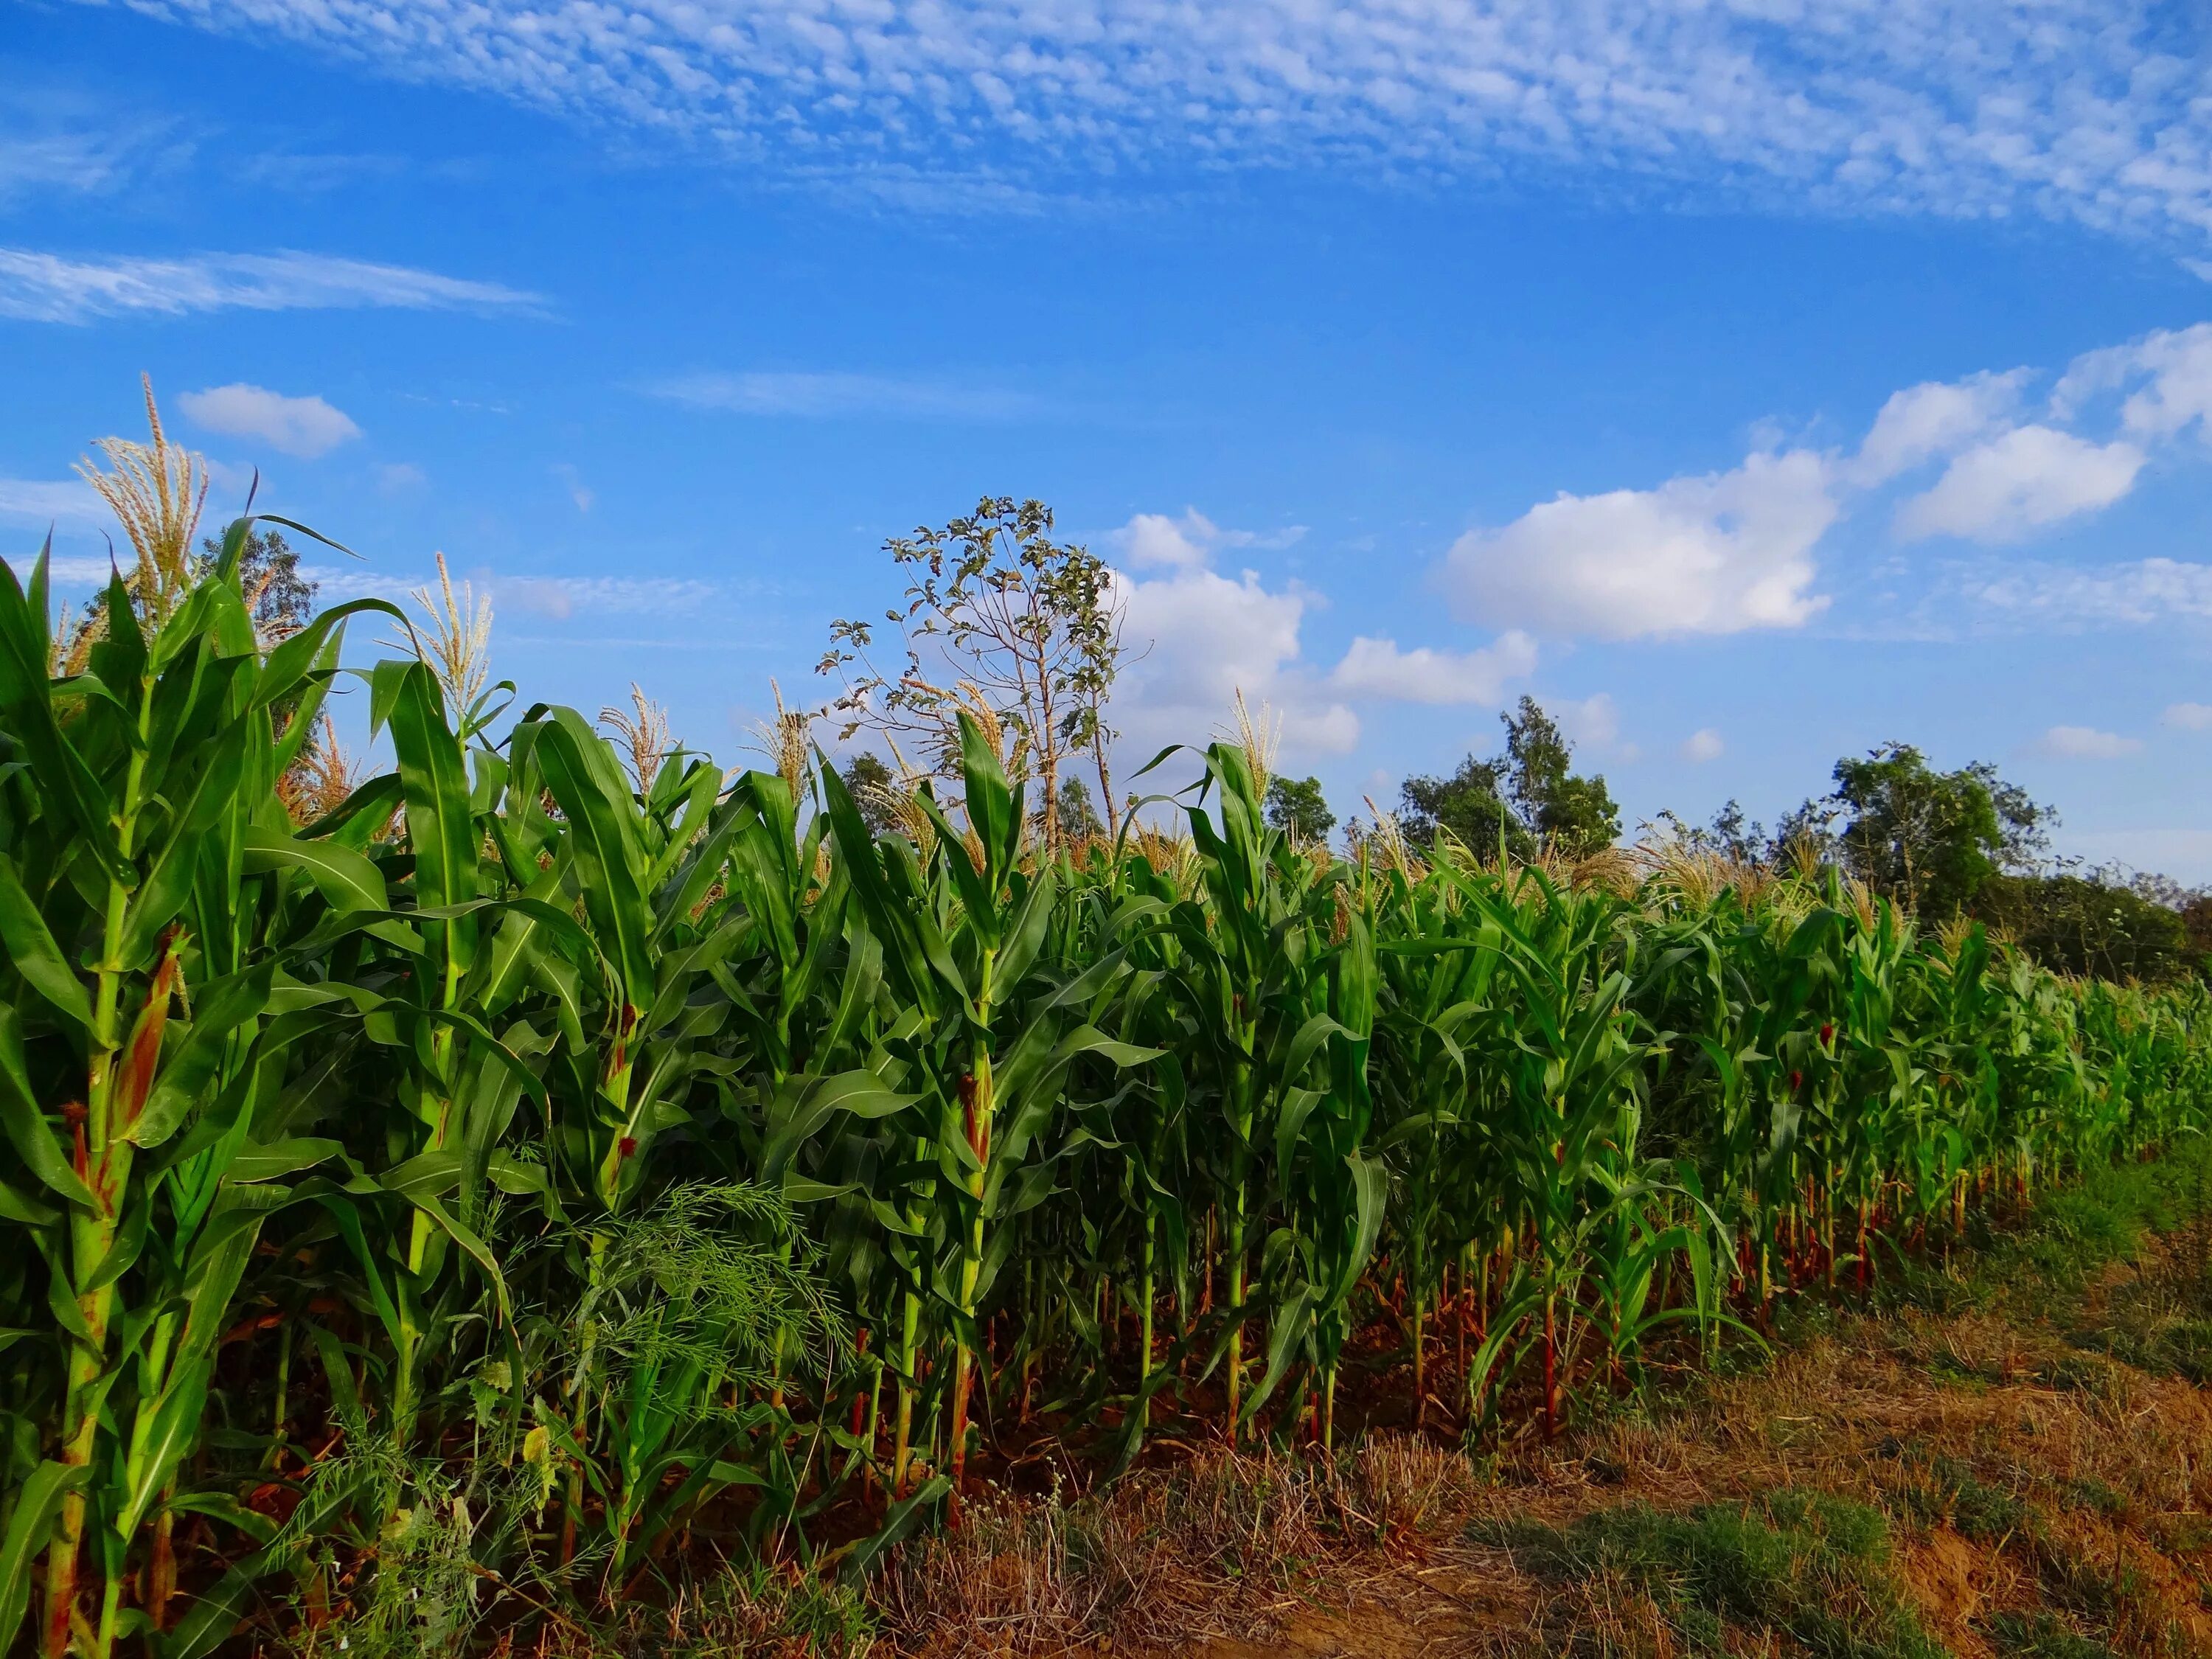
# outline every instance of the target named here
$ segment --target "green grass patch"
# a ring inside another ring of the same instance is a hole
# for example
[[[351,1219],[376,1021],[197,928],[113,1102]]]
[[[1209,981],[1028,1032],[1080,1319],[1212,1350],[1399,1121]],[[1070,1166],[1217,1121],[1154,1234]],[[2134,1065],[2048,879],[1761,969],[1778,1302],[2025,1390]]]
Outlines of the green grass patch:
[[[2104,1643],[2080,1634],[2050,1613],[2000,1613],[1990,1621],[1989,1632],[1995,1649],[2008,1659],[2114,1659],[2114,1650]]]
[[[1878,1510],[1811,1490],[1784,1489],[1753,1505],[1707,1504],[1675,1515],[1638,1504],[1593,1514],[1562,1528],[1522,1523],[1478,1524],[1468,1535],[1475,1541],[1510,1547],[1522,1563],[1556,1583],[1621,1582],[1650,1596],[1690,1652],[1717,1654],[1736,1650],[1742,1636],[1779,1637],[1800,1651],[1835,1659],[1935,1659],[1942,1652],[1902,1600],[1885,1571],[1890,1553],[1887,1523]]]

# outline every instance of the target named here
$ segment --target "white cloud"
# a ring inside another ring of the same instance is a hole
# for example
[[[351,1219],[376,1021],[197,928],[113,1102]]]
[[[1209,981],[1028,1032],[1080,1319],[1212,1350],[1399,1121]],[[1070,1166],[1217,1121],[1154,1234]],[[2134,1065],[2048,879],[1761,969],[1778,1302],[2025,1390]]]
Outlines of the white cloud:
[[[2107,507],[2129,493],[2146,459],[2143,451],[2124,441],[2099,445],[2049,426],[2021,426],[1954,457],[1932,488],[1903,504],[1897,515],[1897,529],[1908,538],[1944,534],[1984,541],[2009,541],[2068,517]]]
[[[1955,382],[1927,382],[1893,393],[1884,404],[1850,468],[1851,482],[1864,486],[1876,485],[1929,460],[1950,454],[2004,423],[2017,404],[2028,370],[2016,369],[2002,374],[1984,372]]]
[[[694,608],[714,599],[720,592],[713,583],[672,578],[566,577],[556,578],[505,576],[482,570],[472,572],[470,579],[491,595],[495,605],[552,620],[565,620],[577,615],[665,613]]]
[[[1268,533],[1222,528],[1194,507],[1188,507],[1179,518],[1141,512],[1103,539],[1128,562],[1139,567],[1193,569],[1208,567],[1217,553],[1225,550],[1249,548],[1278,550],[1292,545],[1304,536],[1305,527],[1298,525]]]
[[[2155,557],[2097,569],[2081,569],[2048,565],[2025,566],[1967,589],[1967,597],[1988,607],[2062,628],[2098,624],[2142,624],[2178,617],[2212,617],[2212,565]]]
[[[541,296],[495,283],[460,279],[404,267],[290,252],[270,254],[202,254],[167,259],[130,257],[78,259],[27,250],[0,248],[0,318],[70,324],[128,313],[179,315],[228,308],[268,311],[364,307],[538,311]]]
[[[43,191],[90,195],[110,193],[156,160],[149,153],[154,135],[143,127],[128,127],[119,131],[81,131],[0,135],[0,203],[13,204]]]
[[[1715,728],[1706,727],[1695,732],[1680,744],[1679,751],[1681,759],[1693,764],[1704,764],[1717,759],[1724,752],[1724,743],[1721,735]]]
[[[1357,744],[1362,726],[1352,702],[1382,700],[1442,705],[1498,702],[1505,682],[1533,672],[1538,647],[1526,633],[1507,632],[1486,647],[1466,652],[1425,647],[1402,650],[1393,640],[1358,636],[1333,669],[1324,673],[1304,653],[1302,627],[1322,597],[1297,583],[1271,588],[1256,570],[1229,575],[1212,568],[1217,555],[1227,550],[1288,545],[1304,533],[1299,526],[1267,533],[1224,528],[1193,507],[1178,516],[1142,513],[1099,538],[1118,560],[1115,585],[1125,609],[1124,638],[1130,654],[1116,697],[1126,752],[1150,754],[1170,741],[1200,741],[1224,725],[1239,690],[1255,709],[1264,701],[1282,720],[1286,755],[1343,754]]]
[[[552,470],[556,477],[561,478],[579,513],[588,515],[595,501],[595,495],[592,489],[583,483],[576,468],[568,463],[556,464]]]
[[[2168,705],[2162,714],[2161,720],[2164,725],[2179,729],[2193,731],[2212,730],[2212,705],[2191,702],[2182,702]]]
[[[181,395],[179,402],[188,417],[204,428],[236,437],[258,438],[284,454],[313,459],[362,434],[353,420],[318,395],[291,397],[248,384],[236,383]]]
[[[82,480],[73,479],[47,481],[0,478],[0,515],[41,522],[57,520],[96,523],[106,519],[107,508]]]
[[[48,558],[49,580],[58,587],[103,588],[115,573],[115,565],[106,558],[57,556]],[[34,553],[18,556],[11,556],[5,560],[16,574],[19,582],[27,583],[38,559]]]
[[[2156,331],[2128,343],[2083,354],[2070,364],[2052,393],[2052,408],[2061,418],[2070,417],[2100,395],[2124,390],[2119,418],[2128,431],[2145,438],[2168,438],[2206,420],[2212,413],[2212,325],[2200,324],[2178,331]]]
[[[1579,746],[1609,750],[1616,745],[1620,734],[1619,710],[1613,698],[1607,693],[1598,693],[1582,700],[1543,699],[1542,706],[1571,742]],[[1626,758],[1633,758],[1632,750]]]
[[[1017,419],[1040,412],[1042,402],[1030,393],[956,380],[913,379],[859,374],[755,371],[732,374],[700,373],[656,381],[643,387],[649,394],[695,409],[754,416],[813,418],[868,417],[997,421]]]
[[[1759,201],[1802,210],[1986,219],[2025,214],[2195,244],[2212,216],[2206,64],[2136,3],[1996,6],[1981,0],[1836,0],[1831,4],[1474,3],[1473,0],[1260,0],[1201,8],[1161,0],[1071,0],[1045,7],[986,0],[881,0],[873,5],[764,7],[738,0],[628,0],[621,7],[551,7],[514,0],[138,0],[143,9],[260,41],[280,36],[405,79],[465,86],[591,122],[611,121],[793,178],[891,179],[894,192],[950,178],[967,193],[1022,192],[1026,179],[1142,177],[1180,159],[1211,167],[1316,160],[1366,176],[1393,170],[1432,177],[1603,171],[1672,198],[1686,185],[1713,199]]]
[[[386,463],[377,467],[375,474],[379,489],[387,494],[398,495],[421,489],[427,483],[427,477],[422,469],[415,463]]]
[[[1135,747],[1150,750],[1171,741],[1200,741],[1225,720],[1240,689],[1255,708],[1264,701],[1283,719],[1285,744],[1291,754],[1346,753],[1357,744],[1361,726],[1352,709],[1317,684],[1302,660],[1300,628],[1316,597],[1302,589],[1271,590],[1250,570],[1233,580],[1211,569],[1197,568],[1120,584],[1126,607],[1125,641],[1138,655],[1122,672],[1129,714],[1122,722]]]
[[[1180,521],[1159,514],[1138,514],[1114,537],[1130,562],[1140,568],[1158,567],[1182,569],[1204,568],[1220,541],[1220,532],[1211,521],[1190,507]]]
[[[1281,718],[1286,753],[1293,757],[1345,753],[1358,743],[1361,725],[1341,690],[1316,675],[1303,656],[1302,627],[1309,613],[1326,602],[1299,585],[1270,589],[1255,570],[1231,577],[1210,568],[1215,551],[1283,539],[1219,526],[1194,508],[1178,518],[1143,513],[1099,539],[1131,565],[1141,559],[1163,574],[1147,576],[1115,569],[1115,593],[1125,610],[1124,640],[1129,656],[1116,692],[1124,756],[1142,751],[1143,760],[1170,742],[1203,742],[1226,720],[1239,690],[1255,709],[1264,702]]]
[[[2067,760],[2107,760],[2123,757],[2142,750],[2142,740],[2083,726],[2059,725],[2050,727],[2033,746],[2035,751],[2047,758]]]
[[[1392,640],[1358,636],[1329,677],[1330,688],[1345,695],[1438,705],[1498,703],[1505,680],[1525,678],[1534,671],[1537,655],[1536,641],[1524,632],[1508,631],[1489,647],[1462,653],[1424,647],[1402,652]]]
[[[1461,536],[1446,557],[1443,581],[1461,613],[1495,625],[1613,638],[1726,633],[1802,624],[1828,603],[1809,591],[1816,576],[1812,550],[1838,515],[1824,457],[1801,451],[1754,453],[1728,473],[1674,479],[1650,490],[1617,490],[1589,497],[1563,494],[1499,530],[1477,530]]]
[[[544,577],[508,575],[482,566],[467,571],[465,578],[477,594],[491,599],[496,617],[507,619],[518,613],[551,621],[615,615],[682,615],[721,600],[727,590],[715,583],[677,578]],[[427,583],[434,587],[434,572],[397,573],[349,566],[305,566],[301,572],[322,586],[325,599],[356,597],[398,598]]]

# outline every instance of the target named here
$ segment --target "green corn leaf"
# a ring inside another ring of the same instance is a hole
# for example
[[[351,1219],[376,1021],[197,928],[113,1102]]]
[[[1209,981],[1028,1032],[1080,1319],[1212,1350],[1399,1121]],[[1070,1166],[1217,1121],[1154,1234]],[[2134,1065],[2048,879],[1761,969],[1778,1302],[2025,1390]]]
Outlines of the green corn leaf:
[[[0,1180],[0,1219],[30,1227],[46,1227],[58,1219],[60,1212],[38,1201],[10,1183]]]
[[[173,1472],[198,1442],[212,1361],[204,1357],[178,1366],[151,1408],[150,1426],[143,1437],[134,1433],[127,1468],[128,1483],[111,1523],[116,1537],[126,1542],[133,1538]]]
[[[38,1108],[29,1081],[18,1016],[15,1009],[0,1003],[0,1127],[27,1170],[58,1196],[70,1203],[90,1207],[92,1194],[76,1171]]]
[[[252,825],[243,831],[244,868],[251,874],[281,868],[303,870],[333,909],[341,911],[386,910],[389,902],[384,878],[367,856],[343,844],[327,840],[306,840]]]
[[[233,1184],[246,1185],[281,1179],[341,1155],[342,1144],[332,1139],[308,1137],[282,1139],[264,1146],[248,1141],[232,1157],[225,1172],[225,1179]]]
[[[0,945],[5,945],[11,963],[24,980],[58,1012],[87,1031],[92,1024],[90,1000],[82,981],[70,967],[27,892],[21,886],[15,865],[3,853],[0,853]]]
[[[92,1472],[88,1466],[70,1466],[52,1460],[40,1462],[17,1492],[4,1540],[0,1540],[0,1652],[11,1647],[27,1610],[31,1592],[33,1562],[46,1542],[53,1522],[66,1495],[85,1485]]]
[[[196,1105],[222,1059],[233,1031],[261,1014],[269,1003],[276,963],[270,961],[202,989],[185,1036],[171,1048],[139,1116],[125,1132],[125,1138],[142,1147],[159,1146],[173,1134]]]
[[[1313,1318],[1317,1299],[1313,1287],[1303,1284],[1275,1311],[1269,1323],[1267,1364],[1262,1377],[1239,1409],[1239,1422],[1249,1423],[1262,1409],[1291,1364],[1297,1349],[1312,1334]]]
[[[573,828],[574,849],[593,927],[634,1006],[648,1002],[654,976],[651,951],[651,918],[641,883],[642,855],[636,832],[637,806],[621,779],[607,746],[572,711],[557,710],[538,735],[535,751],[549,787]]]

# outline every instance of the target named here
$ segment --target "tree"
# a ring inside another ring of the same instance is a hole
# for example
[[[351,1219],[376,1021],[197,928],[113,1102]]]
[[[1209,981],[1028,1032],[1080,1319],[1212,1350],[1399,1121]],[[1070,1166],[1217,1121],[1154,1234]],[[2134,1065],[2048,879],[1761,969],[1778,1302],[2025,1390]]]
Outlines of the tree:
[[[1455,773],[1447,777],[1415,776],[1401,785],[1400,823],[1408,841],[1419,845],[1433,844],[1440,831],[1447,831],[1480,859],[1496,859],[1502,849],[1517,859],[1529,856],[1534,850],[1534,841],[1506,799],[1503,763],[1468,756]]]
[[[1470,755],[1450,778],[1411,778],[1401,787],[1401,823],[1409,839],[1432,842],[1438,829],[1448,830],[1480,857],[1494,858],[1501,850],[1516,858],[1528,858],[1539,847],[1576,858],[1613,842],[1620,831],[1619,811],[1601,775],[1581,776],[1571,770],[1572,747],[1555,722],[1532,697],[1523,696],[1516,710],[1500,714],[1507,732],[1505,755],[1486,761]]]
[[[1740,803],[1732,798],[1716,812],[1709,825],[1692,825],[1671,811],[1662,811],[1654,827],[1662,830],[1673,843],[1693,852],[1716,854],[1739,865],[1755,865],[1767,859],[1771,850],[1763,824],[1747,818]]]
[[[1109,568],[1095,559],[1087,562],[1071,590],[1080,621],[1077,632],[1082,648],[1071,683],[1077,703],[1066,721],[1066,735],[1072,750],[1087,747],[1098,777],[1101,802],[1106,814],[1105,834],[1118,840],[1121,813],[1113,793],[1109,756],[1113,741],[1120,734],[1107,720],[1108,705],[1125,659],[1124,630],[1127,610]]]
[[[241,555],[238,576],[248,611],[264,647],[274,646],[303,628],[313,615],[319,584],[300,572],[298,556],[279,528],[249,530]],[[214,537],[202,538],[201,574],[212,571],[221,557],[221,542]]]
[[[1841,758],[1834,769],[1835,789],[1822,800],[1808,803],[1784,825],[1784,834],[1814,834],[1827,840],[1847,868],[1872,887],[1923,915],[1951,917],[1966,908],[1984,884],[2001,872],[2030,870],[2057,816],[1980,762],[1944,774],[1930,768],[1920,749],[1895,742],[1881,744],[1863,757]]]
[[[1087,787],[1080,778],[1070,776],[1061,781],[1058,799],[1058,832],[1064,845],[1077,846],[1104,837],[1109,833],[1092,804]]]
[[[892,808],[897,785],[890,768],[877,755],[865,750],[855,753],[841,771],[842,779],[871,835],[878,836],[896,831],[899,823]]]
[[[1508,790],[1525,823],[1547,848],[1573,857],[1583,856],[1616,840],[1620,831],[1619,812],[1601,775],[1579,776],[1571,772],[1572,747],[1553,719],[1530,696],[1522,696],[1516,712],[1500,715],[1507,731]]]
[[[1272,826],[1286,835],[1294,844],[1303,848],[1324,842],[1337,820],[1326,801],[1318,777],[1294,780],[1278,775],[1268,783],[1265,801],[1266,817]]]
[[[2189,925],[2183,913],[2100,870],[2080,873],[2066,871],[2050,875],[1992,874],[1974,894],[1972,914],[2002,931],[2034,959],[2058,971],[2118,981],[2166,981],[2195,970],[2201,958],[2191,959]]]
[[[857,618],[836,621],[818,672],[841,674],[846,689],[830,707],[843,717],[845,739],[865,727],[912,742],[945,779],[959,775],[958,710],[980,708],[994,716],[1012,743],[1004,763],[1016,778],[1036,775],[1041,782],[1042,831],[1048,852],[1059,845],[1060,767],[1071,751],[1087,745],[1102,756],[1109,731],[1103,720],[1121,644],[1109,568],[1081,546],[1054,541],[1053,512],[1041,501],[986,497],[971,514],[884,544],[894,562],[912,574],[901,605],[885,611],[884,621],[899,631],[906,660],[895,673],[878,668],[870,653],[878,624]]]

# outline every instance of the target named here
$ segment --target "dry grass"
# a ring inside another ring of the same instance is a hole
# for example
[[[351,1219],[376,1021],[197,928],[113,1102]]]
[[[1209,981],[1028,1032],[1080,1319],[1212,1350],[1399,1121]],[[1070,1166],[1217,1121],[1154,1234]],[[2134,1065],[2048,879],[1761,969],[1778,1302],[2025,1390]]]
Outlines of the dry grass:
[[[1225,1659],[1286,1654],[1672,1656],[1700,1653],[2160,1659],[2212,1653],[2212,1398],[2191,1370],[2197,1350],[2172,1334],[2212,1308],[2212,1218],[2082,1278],[2029,1274],[2030,1248],[1996,1259],[1996,1285],[1948,1280],[1937,1306],[1828,1316],[1753,1372],[1698,1381],[1663,1408],[1632,1408],[1546,1445],[1522,1442],[1474,1465],[1458,1451],[1407,1436],[1380,1436],[1332,1462],[1283,1453],[1203,1451],[1183,1466],[1144,1472],[1097,1496],[979,1505],[963,1532],[911,1546],[874,1599],[889,1642],[927,1658],[1172,1650]]]
[[[900,1650],[938,1659],[1061,1653],[1095,1647],[1160,1650],[1278,1628],[1308,1606],[1315,1583],[1353,1584],[1392,1557],[1424,1549],[1467,1509],[1474,1488],[1471,1468],[1459,1453],[1404,1436],[1378,1436],[1334,1461],[1278,1452],[1206,1449],[1180,1467],[1144,1471],[1097,1495],[1028,1501],[1003,1497],[970,1506],[960,1528],[909,1547],[874,1599]]]

